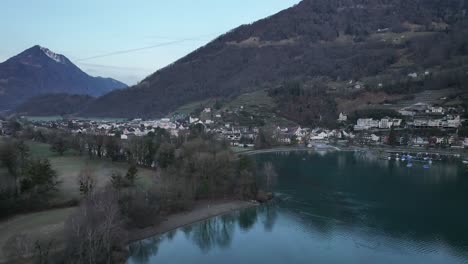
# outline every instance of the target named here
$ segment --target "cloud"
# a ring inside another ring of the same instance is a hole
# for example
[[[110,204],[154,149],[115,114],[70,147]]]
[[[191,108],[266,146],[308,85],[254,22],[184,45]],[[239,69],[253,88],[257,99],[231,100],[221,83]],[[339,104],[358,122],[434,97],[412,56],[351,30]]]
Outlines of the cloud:
[[[108,65],[97,64],[85,63],[78,63],[80,67],[84,69],[87,73],[94,76],[109,77],[116,79],[125,83],[129,85],[132,85],[137,83],[147,76],[155,71],[155,69],[144,68],[138,67],[131,67]]]
[[[107,65],[99,64],[87,63],[79,62],[76,64],[78,64],[85,67],[91,67],[95,69],[109,69],[125,71],[149,71],[154,69],[145,68],[141,67],[131,67],[123,66]]]

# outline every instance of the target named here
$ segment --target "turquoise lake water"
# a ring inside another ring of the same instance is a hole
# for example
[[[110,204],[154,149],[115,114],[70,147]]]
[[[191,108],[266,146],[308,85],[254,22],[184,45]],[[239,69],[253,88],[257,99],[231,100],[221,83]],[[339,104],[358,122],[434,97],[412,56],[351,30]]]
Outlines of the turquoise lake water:
[[[273,163],[279,175],[276,187],[277,199],[271,204],[214,218],[171,232],[160,237],[134,243],[130,246],[131,256],[127,263],[214,263],[270,263],[413,263],[436,264],[468,263],[468,173],[461,163],[433,163],[429,169],[423,168],[424,163],[415,163],[411,169],[403,162],[381,160],[369,153],[357,152],[313,153],[298,153],[264,154],[255,156],[259,165],[267,161]]]

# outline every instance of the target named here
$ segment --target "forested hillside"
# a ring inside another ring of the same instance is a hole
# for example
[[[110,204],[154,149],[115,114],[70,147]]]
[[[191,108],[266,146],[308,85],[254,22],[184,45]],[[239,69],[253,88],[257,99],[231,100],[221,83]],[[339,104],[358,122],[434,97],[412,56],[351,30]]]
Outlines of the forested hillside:
[[[88,95],[53,94],[45,94],[38,96],[34,97],[28,100],[16,108],[16,112],[23,115],[39,116],[68,115],[77,113],[88,106],[95,98]]]
[[[288,83],[298,82],[307,95],[297,107],[284,101],[286,97],[282,96],[279,111],[295,117],[300,110],[304,118],[318,120],[335,116],[336,107],[322,107],[338,97],[359,97],[359,92],[380,90],[390,94],[410,93],[419,90],[452,87],[462,88],[466,75],[468,48],[468,24],[466,20],[468,2],[461,0],[382,0],[378,1],[358,0],[305,0],[297,5],[272,16],[249,25],[243,25],[219,37],[207,45],[148,77],[135,87],[110,93],[97,99],[83,114],[92,116],[145,117],[159,117],[184,104],[208,98],[219,97],[231,98],[246,92],[263,89],[280,89]],[[284,94],[277,90],[272,96]],[[309,105],[319,105],[320,107],[306,107]]]

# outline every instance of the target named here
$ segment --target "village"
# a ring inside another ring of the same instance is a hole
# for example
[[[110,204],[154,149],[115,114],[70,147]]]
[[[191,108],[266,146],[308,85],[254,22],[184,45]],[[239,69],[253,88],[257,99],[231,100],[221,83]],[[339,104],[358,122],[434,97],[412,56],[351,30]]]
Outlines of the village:
[[[362,116],[352,119],[345,113],[340,113],[337,123],[337,127],[333,129],[316,127],[289,126],[285,127],[274,125],[268,127],[239,125],[238,122],[228,122],[223,119],[226,110],[221,111],[206,107],[198,114],[184,115],[175,115],[171,117],[154,120],[148,120],[138,119],[113,121],[72,118],[52,121],[33,121],[32,125],[40,127],[55,128],[73,133],[94,134],[118,137],[123,140],[147,135],[159,128],[167,130],[171,135],[176,136],[196,126],[208,133],[214,134],[217,139],[228,141],[232,147],[247,148],[254,148],[259,133],[264,133],[275,146],[282,145],[297,145],[311,148],[324,144],[344,146],[376,146],[393,145],[413,147],[463,149],[468,147],[468,137],[459,136],[459,130],[463,125],[464,120],[459,116],[465,114],[463,109],[454,107],[448,108],[420,103],[398,110],[399,117],[383,117],[379,119]],[[0,125],[0,133],[8,134],[8,123],[4,120]]]

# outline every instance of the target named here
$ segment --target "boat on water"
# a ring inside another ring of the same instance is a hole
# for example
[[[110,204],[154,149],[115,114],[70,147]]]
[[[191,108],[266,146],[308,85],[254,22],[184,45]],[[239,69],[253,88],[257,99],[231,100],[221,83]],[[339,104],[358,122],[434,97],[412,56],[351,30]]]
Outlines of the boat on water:
[[[463,163],[464,164],[468,165],[468,160],[464,160],[462,161]]]
[[[428,164],[426,164],[424,165],[423,166],[424,169],[429,169],[430,167],[430,165]]]
[[[413,164],[412,163],[408,163],[407,166],[408,168],[412,168],[413,166]]]

